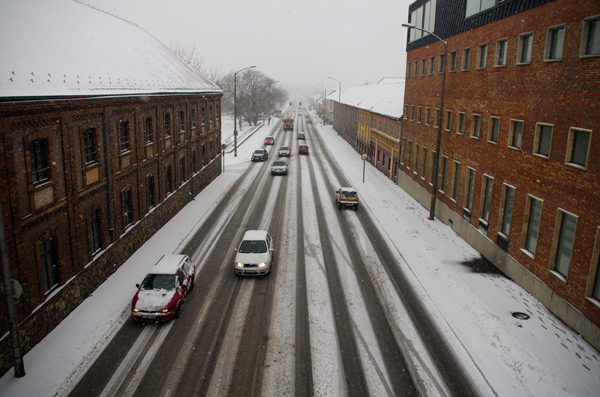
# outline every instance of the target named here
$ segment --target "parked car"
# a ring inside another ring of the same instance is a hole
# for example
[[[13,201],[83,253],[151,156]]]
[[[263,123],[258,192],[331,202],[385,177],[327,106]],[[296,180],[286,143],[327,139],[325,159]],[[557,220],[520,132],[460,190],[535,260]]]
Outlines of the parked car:
[[[290,148],[287,146],[283,146],[279,148],[278,152],[278,156],[281,157],[290,157],[291,153]]]
[[[340,187],[336,192],[336,201],[338,208],[347,207],[351,207],[357,210],[359,205],[359,200],[357,192],[353,188],[349,187]]]
[[[264,161],[268,159],[268,154],[267,150],[263,149],[258,149],[254,151],[251,158],[251,161]]]
[[[297,139],[300,140],[304,140],[305,138],[305,133],[303,132],[299,132],[297,135]]]
[[[168,254],[163,256],[153,267],[140,284],[135,284],[138,289],[132,300],[132,320],[143,322],[163,322],[179,316],[182,304],[187,294],[193,289],[196,270],[196,266],[187,255]]]
[[[271,174],[274,175],[287,175],[288,173],[288,165],[286,160],[280,159],[279,160],[275,160],[272,164],[271,169]]]
[[[267,136],[266,138],[265,136],[264,143],[266,145],[274,145],[274,137],[272,136]]]
[[[309,149],[308,145],[299,145],[299,154],[309,154]]]
[[[274,245],[271,237],[266,230],[250,230],[245,233],[239,247],[236,251],[234,266],[234,271],[236,275],[243,275],[247,276],[254,275],[265,275],[269,273],[271,268],[274,251]]]

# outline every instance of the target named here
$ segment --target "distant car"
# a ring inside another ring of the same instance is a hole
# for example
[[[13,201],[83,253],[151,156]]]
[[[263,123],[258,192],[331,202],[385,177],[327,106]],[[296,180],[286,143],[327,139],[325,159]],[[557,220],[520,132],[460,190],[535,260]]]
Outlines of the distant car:
[[[251,161],[264,161],[268,159],[268,154],[267,150],[263,149],[258,149],[254,151],[251,158]]]
[[[270,272],[274,250],[273,240],[266,230],[250,230],[245,233],[239,247],[236,251],[234,266],[234,271],[236,275],[265,275]]]
[[[182,303],[187,295],[193,288],[196,271],[196,267],[187,255],[179,255],[169,254],[162,257],[144,278],[141,284],[135,285],[138,289],[132,301],[132,320],[143,322],[163,322],[179,316]]]
[[[357,192],[353,188],[349,187],[340,187],[336,192],[336,203],[338,208],[347,207],[351,207],[355,210],[357,210],[359,205],[359,200]]]
[[[287,146],[283,146],[279,148],[278,152],[278,156],[281,157],[290,157],[291,153],[291,151],[289,147]]]
[[[274,145],[274,137],[272,136],[267,136],[266,138],[265,136],[264,143],[266,145]]]
[[[274,175],[287,175],[288,173],[288,165],[286,160],[280,159],[279,160],[275,160],[272,164],[271,169],[271,174]]]
[[[305,133],[303,132],[299,132],[297,135],[297,139],[300,140],[304,140],[305,138]]]
[[[309,154],[309,149],[308,145],[299,145],[299,154]]]

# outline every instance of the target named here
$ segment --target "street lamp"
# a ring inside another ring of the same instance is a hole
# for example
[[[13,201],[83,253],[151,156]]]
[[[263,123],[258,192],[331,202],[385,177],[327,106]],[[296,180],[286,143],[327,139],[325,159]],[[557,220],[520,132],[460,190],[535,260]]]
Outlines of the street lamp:
[[[234,73],[234,157],[237,157],[237,90],[236,85],[237,74],[247,69],[254,68],[257,66],[250,66],[245,68],[241,69]]]
[[[323,89],[323,96],[321,108],[321,117],[323,125],[324,127],[325,123],[324,114],[324,109],[326,102],[326,90],[325,86],[320,84],[315,84],[318,86],[322,87]]]
[[[436,151],[435,153],[433,167],[433,176],[432,185],[433,190],[431,200],[429,220],[434,220],[435,216],[436,198],[437,194],[439,162],[441,146],[441,136],[443,112],[445,84],[447,51],[447,42],[443,40],[438,36],[430,31],[407,24],[402,24],[402,26],[412,29],[416,29],[431,35],[443,44],[445,49],[444,52],[444,56],[442,60],[442,69],[443,71],[441,84],[440,105],[440,109],[438,114],[437,123]]]

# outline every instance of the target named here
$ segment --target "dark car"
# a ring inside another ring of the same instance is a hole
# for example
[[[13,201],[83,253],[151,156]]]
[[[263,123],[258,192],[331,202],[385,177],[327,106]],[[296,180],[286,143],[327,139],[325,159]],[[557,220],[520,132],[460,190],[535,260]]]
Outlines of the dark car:
[[[300,140],[304,140],[305,138],[305,133],[303,132],[299,132],[297,135],[297,139]]]
[[[146,322],[163,322],[179,316],[182,303],[187,295],[193,288],[196,271],[196,267],[187,255],[179,255],[169,254],[162,257],[145,277],[141,284],[135,285],[138,289],[132,301],[132,317],[135,321]]]
[[[263,149],[258,149],[254,151],[251,158],[252,161],[264,161],[268,159],[268,154],[267,150]]]
[[[299,145],[299,154],[309,154],[309,149],[308,145]]]
[[[283,146],[279,148],[278,152],[278,156],[281,157],[290,157],[291,153],[290,148],[287,146]]]

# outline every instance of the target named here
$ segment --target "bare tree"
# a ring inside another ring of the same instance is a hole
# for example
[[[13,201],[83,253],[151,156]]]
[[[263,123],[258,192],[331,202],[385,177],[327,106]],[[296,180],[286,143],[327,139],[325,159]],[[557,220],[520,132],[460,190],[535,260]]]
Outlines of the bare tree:
[[[183,46],[176,42],[175,44],[170,46],[171,50],[177,55],[189,64],[195,69],[208,79],[212,81],[217,81],[218,73],[216,69],[208,67],[205,60],[197,51],[195,45],[191,49]]]
[[[273,110],[282,106],[288,98],[288,93],[284,90],[276,86],[277,82],[258,71],[252,69],[238,75],[237,78],[237,113],[239,126],[243,120],[254,126],[261,117],[267,117],[271,114]],[[223,110],[233,112],[234,72],[230,73],[216,83],[224,90],[224,95],[221,102]]]

